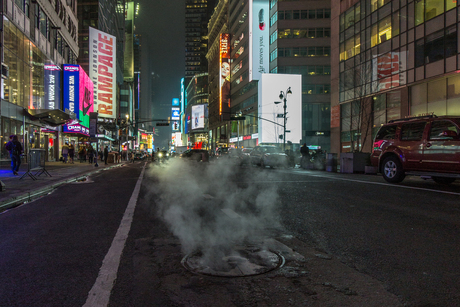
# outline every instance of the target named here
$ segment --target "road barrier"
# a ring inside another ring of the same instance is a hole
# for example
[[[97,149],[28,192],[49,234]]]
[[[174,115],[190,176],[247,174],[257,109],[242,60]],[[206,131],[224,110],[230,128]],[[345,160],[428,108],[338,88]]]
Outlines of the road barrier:
[[[42,174],[48,175],[46,176],[52,177],[46,169],[45,167],[46,155],[46,150],[44,149],[30,149],[29,151],[28,164],[28,169],[27,171],[20,179],[28,175],[30,177],[34,180],[38,180],[36,178]]]

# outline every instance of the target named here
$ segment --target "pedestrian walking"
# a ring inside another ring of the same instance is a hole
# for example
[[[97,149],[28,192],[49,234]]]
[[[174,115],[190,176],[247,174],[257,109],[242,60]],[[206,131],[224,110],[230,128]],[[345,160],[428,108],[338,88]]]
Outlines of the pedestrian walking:
[[[63,163],[67,163],[69,151],[69,145],[67,141],[62,147],[62,153],[63,159]]]
[[[301,168],[307,169],[309,167],[310,157],[309,149],[306,145],[306,143],[304,143],[300,149],[300,152],[302,156],[301,159]]]
[[[74,164],[74,160],[75,150],[74,142],[73,140],[69,146],[68,154],[69,158],[69,163]]]
[[[105,146],[104,153],[104,161],[105,165],[109,164],[107,163],[108,157],[108,146]]]
[[[14,175],[18,175],[18,171],[21,164],[21,155],[23,151],[23,148],[21,144],[18,140],[18,139],[17,135],[10,135],[10,140],[5,146],[8,151],[9,151],[11,160],[11,168]]]
[[[93,147],[90,145],[88,145],[88,147],[87,151],[89,163],[91,164],[93,163],[94,151]]]

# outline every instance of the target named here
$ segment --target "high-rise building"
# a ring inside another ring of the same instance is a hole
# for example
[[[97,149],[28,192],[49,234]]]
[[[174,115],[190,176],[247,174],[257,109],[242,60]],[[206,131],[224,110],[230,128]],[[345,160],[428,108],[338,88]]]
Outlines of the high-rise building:
[[[301,0],[297,1],[270,1],[270,73],[287,74],[302,74],[302,139],[300,143],[306,143],[310,149],[330,150],[330,109],[331,39],[331,2],[320,0]]]
[[[207,25],[214,8],[216,0],[186,0],[185,19],[185,83],[186,87],[194,75],[208,72],[208,68],[206,59],[206,55],[208,48]]]
[[[228,47],[224,49],[229,49],[230,38],[228,26],[228,12],[229,0],[219,0],[209,21],[208,28],[208,52],[206,57],[208,62],[208,76],[209,88],[208,92],[209,96],[208,112],[209,130],[209,147],[214,151],[221,141],[221,132],[226,130],[227,122],[223,120],[221,109],[222,100],[221,99],[221,57],[222,43],[227,44]],[[226,144],[226,133],[224,132],[225,137],[222,140]]]
[[[124,60],[123,56],[124,44],[124,0],[91,0],[87,1],[78,1],[78,18],[79,22],[78,35],[78,44],[81,50],[78,59],[78,64],[82,66],[85,71],[89,73],[89,27],[94,28],[116,37],[117,39],[117,52],[116,56],[117,62],[117,83],[122,85],[123,79],[123,66]]]
[[[439,115],[460,115],[460,78],[457,73],[460,67],[458,40],[458,25],[457,2],[440,0],[400,1],[346,1],[332,0],[332,7],[332,50],[332,93],[331,150],[338,153],[358,151],[371,152],[373,144],[372,140],[380,126],[388,121],[408,116],[415,116],[433,113]]]

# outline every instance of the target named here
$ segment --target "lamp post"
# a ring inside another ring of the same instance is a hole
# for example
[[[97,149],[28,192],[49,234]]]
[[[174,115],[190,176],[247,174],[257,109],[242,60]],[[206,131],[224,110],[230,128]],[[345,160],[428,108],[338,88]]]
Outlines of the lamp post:
[[[126,147],[127,149],[126,154],[126,158],[128,162],[129,146],[128,129],[129,128],[128,124],[129,120],[129,114],[126,114],[126,126],[125,130],[126,138]]]
[[[285,151],[286,133],[286,114],[287,114],[286,110],[287,106],[286,104],[287,100],[287,96],[288,94],[292,94],[291,87],[290,87],[286,90],[286,94],[285,92],[281,91],[280,92],[279,98],[284,101],[284,107],[283,105],[284,110],[283,117],[284,121],[283,130],[283,151]],[[277,104],[282,103],[277,101],[274,103]]]

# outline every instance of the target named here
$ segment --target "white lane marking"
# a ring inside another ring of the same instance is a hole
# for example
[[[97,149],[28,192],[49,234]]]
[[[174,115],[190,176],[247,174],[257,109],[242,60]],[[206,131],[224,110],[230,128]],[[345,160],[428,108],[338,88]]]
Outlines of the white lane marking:
[[[385,183],[368,181],[359,180],[343,178],[329,176],[313,175],[315,174],[304,173],[298,170],[297,174],[301,174],[308,175],[312,177],[323,178],[325,178],[333,180],[338,180],[356,182],[361,183],[372,184],[381,185],[398,188],[403,188],[410,189],[427,191],[453,195],[460,195],[460,193],[457,192],[443,191],[431,189],[417,187],[413,187],[394,184]],[[285,182],[290,182],[288,181],[282,181]]]
[[[231,209],[225,208],[220,210],[225,213],[225,214],[231,218],[240,218],[242,217]]]
[[[86,302],[82,307],[104,307],[108,306],[111,291],[116,279],[121,256],[123,250],[130,230],[136,205],[142,182],[145,169],[145,164],[139,177],[122,219],[119,227],[109,250],[104,259],[97,278],[93,286],[88,295]]]

